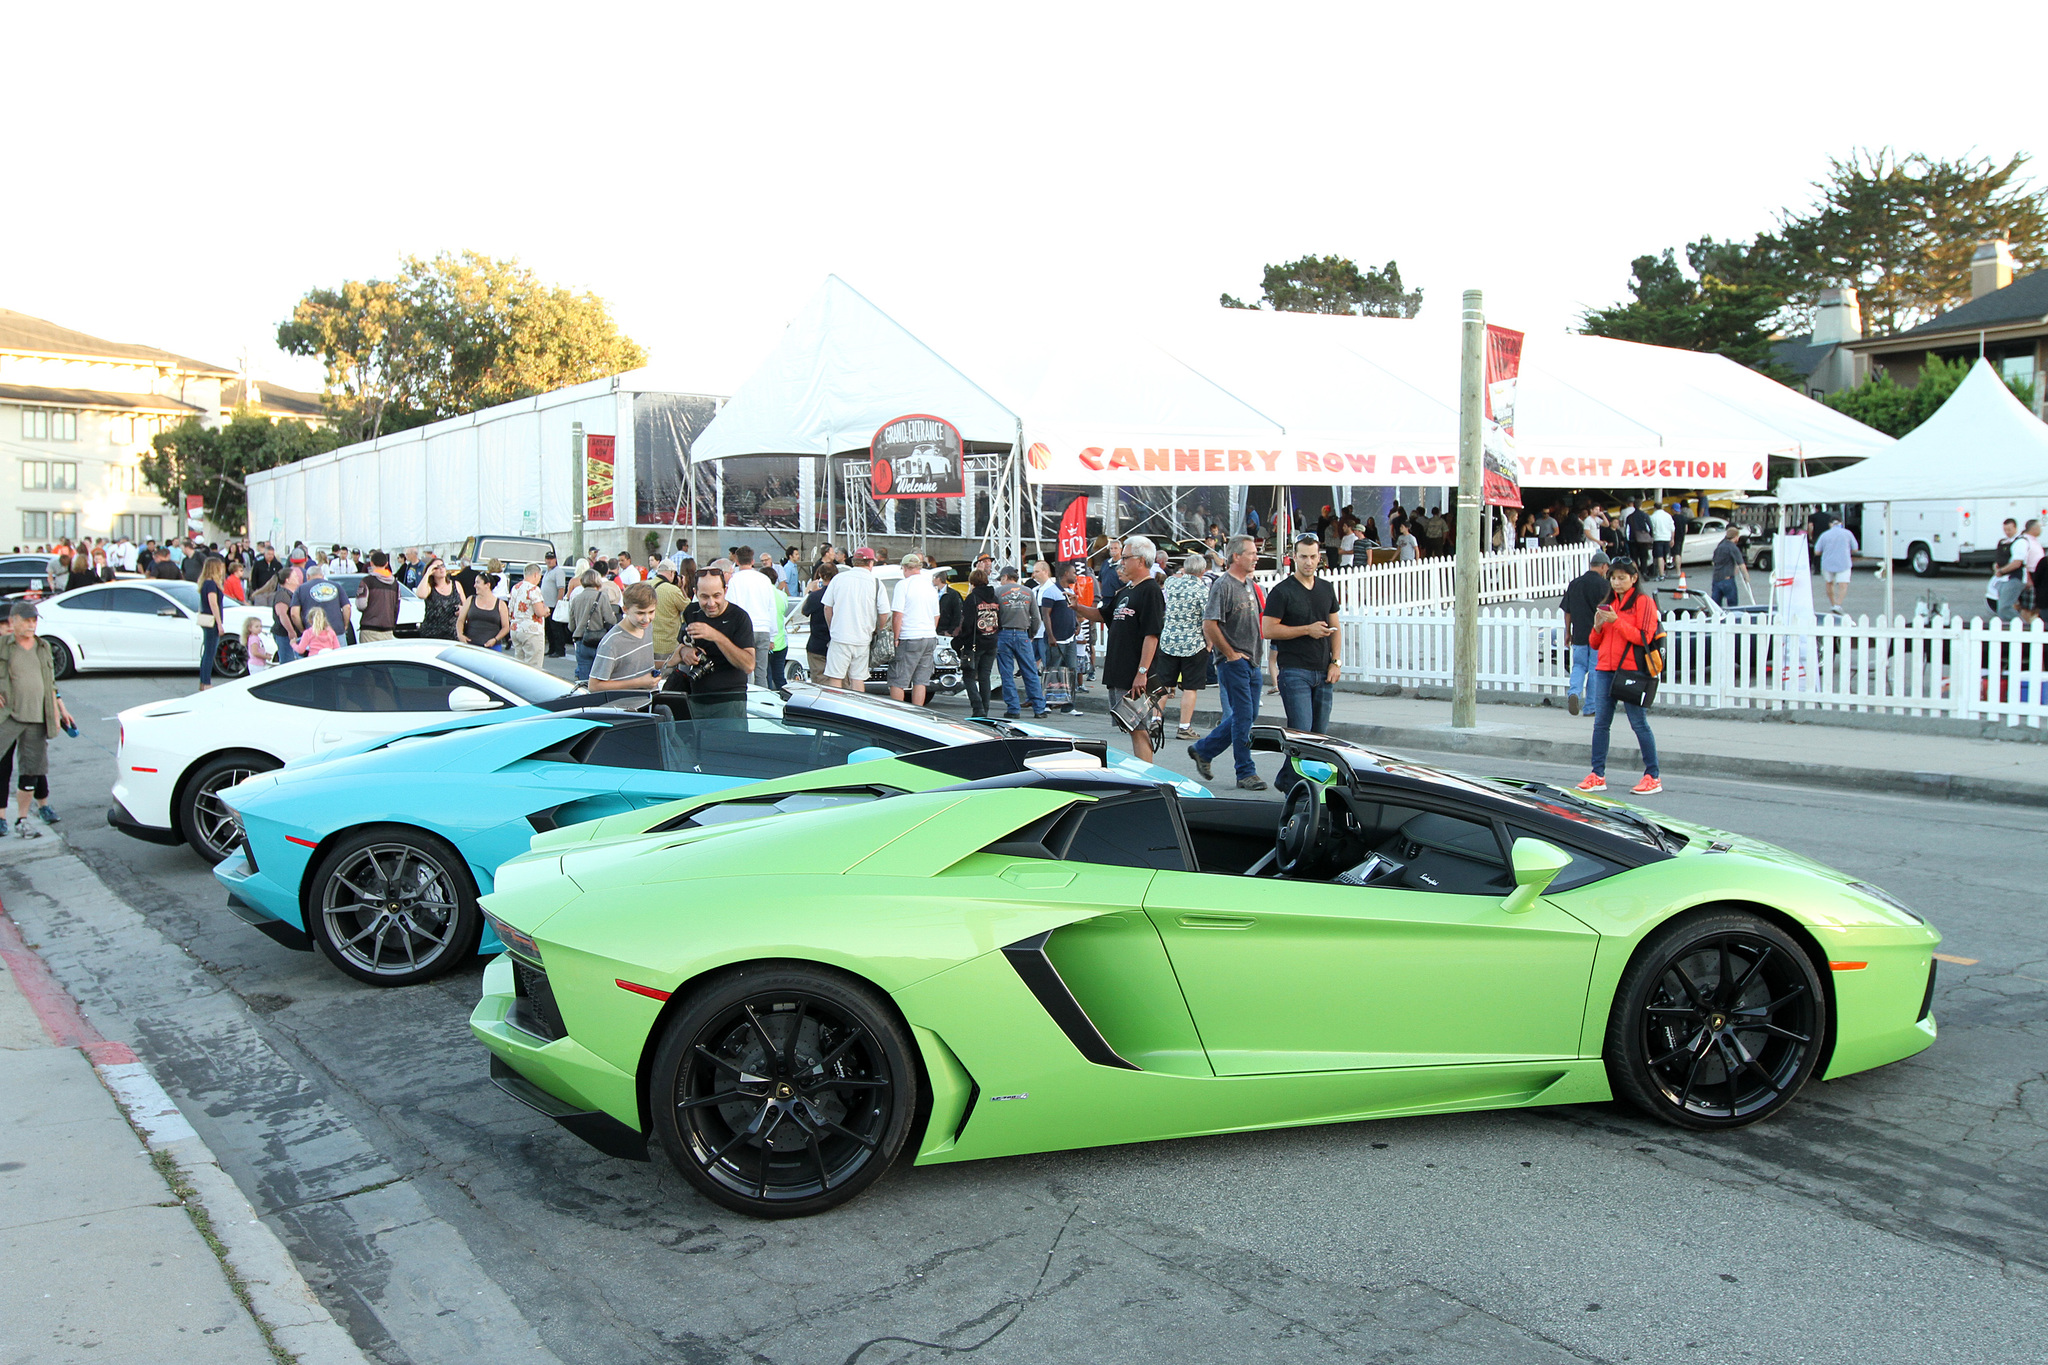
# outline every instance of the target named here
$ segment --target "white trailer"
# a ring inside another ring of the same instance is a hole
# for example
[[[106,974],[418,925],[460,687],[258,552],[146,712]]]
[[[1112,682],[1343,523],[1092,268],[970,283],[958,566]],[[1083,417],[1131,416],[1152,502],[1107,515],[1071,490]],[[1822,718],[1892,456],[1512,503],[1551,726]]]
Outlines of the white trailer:
[[[2024,499],[1979,499],[1902,501],[1892,504],[1892,552],[1921,577],[1933,577],[1945,566],[1988,569],[1995,555],[2003,520],[2010,517],[2023,527],[2032,517],[2048,521],[2048,486],[2039,495]],[[1880,504],[1871,504],[1864,520],[1863,552],[1883,556],[1883,525]]]

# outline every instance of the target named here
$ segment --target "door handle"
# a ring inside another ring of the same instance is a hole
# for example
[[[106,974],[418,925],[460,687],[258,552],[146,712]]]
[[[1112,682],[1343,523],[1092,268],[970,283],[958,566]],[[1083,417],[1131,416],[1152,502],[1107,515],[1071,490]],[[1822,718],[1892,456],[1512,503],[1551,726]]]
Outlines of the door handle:
[[[1178,916],[1177,922],[1182,928],[1197,929],[1214,929],[1235,930],[1252,928],[1256,921],[1253,916],[1209,913],[1188,913]]]
[[[1050,890],[1066,887],[1075,880],[1075,874],[1071,871],[1033,867],[1026,865],[1013,865],[999,874],[1005,879],[1025,889]]]

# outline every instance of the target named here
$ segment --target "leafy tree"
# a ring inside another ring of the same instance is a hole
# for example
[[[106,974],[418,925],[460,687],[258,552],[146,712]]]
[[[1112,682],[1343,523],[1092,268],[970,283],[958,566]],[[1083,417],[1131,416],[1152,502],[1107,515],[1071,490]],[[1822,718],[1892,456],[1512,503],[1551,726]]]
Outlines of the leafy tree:
[[[1720,243],[1709,237],[1686,246],[1690,275],[1667,247],[1660,256],[1639,256],[1632,264],[1631,301],[1585,313],[1580,330],[1586,334],[1724,355],[1786,381],[1791,373],[1770,360],[1774,321],[1786,306],[1787,294],[1771,277],[1770,267],[1752,261],[1750,249],[1738,243]]]
[[[601,299],[543,283],[518,263],[465,252],[424,260],[408,257],[394,281],[347,281],[336,288],[309,291],[278,330],[278,345],[289,354],[318,356],[326,366],[326,400],[347,440],[364,439],[645,365],[646,352],[620,332]]]
[[[1356,314],[1379,317],[1412,318],[1420,311],[1422,290],[1404,291],[1398,264],[1390,260],[1381,270],[1361,270],[1350,258],[1306,256],[1297,261],[1264,267],[1262,305],[1273,310],[1328,314]],[[1220,297],[1221,307],[1255,308],[1226,293]]]
[[[1831,394],[1823,400],[1827,405],[1871,427],[1900,438],[1930,418],[1944,404],[1970,372],[1971,361],[1961,358],[1950,360],[1930,355],[1924,363],[1915,386],[1910,388],[1897,384],[1886,371],[1878,371],[1856,387]],[[2022,403],[2031,406],[2034,396],[2031,384],[2007,380],[2007,386]]]
[[[296,419],[274,421],[250,406],[237,409],[226,426],[208,429],[193,417],[152,437],[152,451],[138,465],[146,483],[168,503],[181,509],[187,493],[205,497],[209,520],[236,534],[247,529],[246,475],[331,450],[344,443],[344,435],[333,429],[315,429]]]
[[[1874,333],[1888,333],[1912,326],[1969,300],[1971,258],[1981,243],[2000,236],[2009,242],[2018,267],[2029,270],[2048,260],[2048,191],[2034,189],[2020,175],[2030,158],[2020,153],[2001,165],[1989,158],[1944,160],[1917,154],[1900,157],[1889,149],[1853,152],[1847,159],[1831,159],[1829,177],[1815,186],[1820,198],[1805,211],[1781,213],[1778,231],[1758,236],[1756,253],[1775,262],[1788,278],[1794,307],[1810,312],[1822,288],[1844,285],[1857,287],[1866,327]]]

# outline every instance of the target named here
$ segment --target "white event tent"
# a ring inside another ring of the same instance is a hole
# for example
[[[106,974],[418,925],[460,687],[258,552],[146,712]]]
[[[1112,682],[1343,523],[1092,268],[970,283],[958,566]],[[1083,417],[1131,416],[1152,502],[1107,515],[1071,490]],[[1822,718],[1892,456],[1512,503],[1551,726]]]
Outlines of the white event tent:
[[[1459,349],[1456,323],[1213,308],[1135,319],[1104,318],[1079,309],[1030,315],[953,298],[921,311],[887,314],[834,275],[790,324],[780,342],[692,445],[693,461],[771,454],[824,456],[862,450],[880,425],[906,413],[936,414],[953,421],[967,441],[1027,450],[1026,478],[1036,483],[1130,485],[1375,484],[1449,487],[1456,483]],[[1723,357],[1568,334],[1530,334],[1524,342],[1516,417],[1523,486],[1762,489],[1772,454],[1810,459],[1871,456],[1891,439]]]
[[[1987,360],[1980,357],[1962,382],[1932,417],[1885,449],[1849,467],[1817,476],[1782,480],[1777,493],[1784,502],[1885,503],[1886,511],[1884,558],[1891,564],[1891,506],[1892,502],[1958,499],[2024,499],[2048,495],[2048,427],[2016,399]],[[1887,572],[1886,615],[1892,614],[1892,583]]]

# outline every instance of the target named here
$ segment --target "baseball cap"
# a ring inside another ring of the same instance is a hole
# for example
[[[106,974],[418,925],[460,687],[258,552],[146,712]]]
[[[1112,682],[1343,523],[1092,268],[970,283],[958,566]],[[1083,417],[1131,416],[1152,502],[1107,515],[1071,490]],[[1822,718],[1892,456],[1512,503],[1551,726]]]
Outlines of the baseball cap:
[[[876,559],[876,552],[870,547],[862,546],[852,551],[852,558],[856,561],[872,561]]]
[[[17,600],[10,605],[9,612],[9,619],[39,619],[39,613],[35,603],[23,600]]]
[[[1595,551],[1589,561],[1589,567],[1604,566],[1610,563],[1609,557],[1603,552],[1599,551]]]

